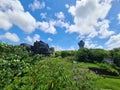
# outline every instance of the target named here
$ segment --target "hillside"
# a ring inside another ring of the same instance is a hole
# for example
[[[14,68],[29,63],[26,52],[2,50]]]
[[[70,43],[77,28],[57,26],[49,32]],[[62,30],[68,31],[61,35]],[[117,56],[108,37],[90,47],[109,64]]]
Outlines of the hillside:
[[[89,60],[91,59],[88,60],[87,54],[83,52],[89,49],[74,51],[61,51],[53,53],[50,57],[46,57],[38,54],[34,55],[33,52],[27,52],[25,48],[20,46],[15,46],[4,43],[0,43],[0,90],[27,90],[25,89],[32,90],[97,90],[106,89],[115,90],[119,90],[120,86],[120,74],[119,70],[120,70],[119,66],[117,66],[117,64],[110,65],[107,63],[100,61],[95,56],[93,61]],[[97,70],[97,72],[95,71],[93,70]]]

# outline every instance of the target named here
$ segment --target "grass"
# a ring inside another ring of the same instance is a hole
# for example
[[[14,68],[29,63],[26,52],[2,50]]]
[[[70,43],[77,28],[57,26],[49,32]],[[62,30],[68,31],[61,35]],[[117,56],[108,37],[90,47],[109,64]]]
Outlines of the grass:
[[[120,77],[118,76],[104,76],[104,77],[97,75],[99,76],[94,75],[96,76],[92,77],[96,79],[93,84],[94,84],[94,90],[120,90]],[[84,69],[82,70],[89,68],[89,67],[100,68],[105,68],[110,71],[112,72],[116,70],[111,66],[107,64],[103,63],[95,63],[97,64],[93,63],[89,63],[79,62],[81,63],[77,63],[73,66],[79,69]]]
[[[113,78],[109,78],[105,77],[106,78],[101,78],[97,80],[96,80],[94,84],[96,88],[100,88],[97,90],[120,90],[120,79]]]
[[[105,76],[103,77],[101,76],[96,77],[99,78],[94,82],[95,90],[120,90],[120,77],[118,76],[113,76],[115,77],[111,76]],[[83,63],[78,63],[78,66],[82,66],[80,67],[79,68],[83,67],[81,68],[87,68],[91,67],[98,68],[105,68],[110,71],[112,72],[116,71],[113,67],[107,64],[101,63],[95,63],[97,64],[91,63],[85,63],[81,62]]]

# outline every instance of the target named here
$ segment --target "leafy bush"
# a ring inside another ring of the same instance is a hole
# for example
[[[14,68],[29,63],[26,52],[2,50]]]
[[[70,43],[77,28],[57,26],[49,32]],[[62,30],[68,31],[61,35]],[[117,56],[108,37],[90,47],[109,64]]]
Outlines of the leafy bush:
[[[69,55],[68,51],[61,51],[61,57],[63,58],[69,56]]]
[[[82,48],[78,50],[76,54],[77,60],[80,61],[87,62],[89,57],[88,54],[89,50],[86,48]]]
[[[60,51],[56,51],[55,53],[55,57],[61,57],[61,52]]]
[[[90,52],[89,59],[92,60],[99,62],[102,62],[104,58],[105,57],[109,56],[109,52],[102,49],[90,49],[89,52],[90,50],[89,54]]]
[[[120,67],[120,48],[116,48],[110,51],[111,55],[112,59],[113,57],[114,63],[115,64]]]
[[[24,47],[19,46],[15,45],[15,46],[4,43],[0,43],[0,57],[6,60],[10,60],[17,59],[21,60],[25,58],[29,57],[29,54]]]
[[[104,58],[104,57],[109,55],[109,52],[102,49],[92,49],[82,48],[78,50],[76,56],[78,61],[89,62],[102,62]]]
[[[89,77],[92,76],[87,72],[89,71],[82,71],[84,70],[76,71],[78,70],[77,67],[73,67],[72,63],[69,63],[64,60],[65,61],[62,61],[58,59],[51,58],[50,60],[48,57],[48,59],[40,61],[36,61],[35,63],[31,65],[31,64],[24,61],[16,60],[6,61],[8,60],[0,60],[1,61],[0,70],[0,89],[6,89],[8,90],[13,89],[21,89],[25,90],[26,89],[46,90],[50,89],[51,90],[63,90],[63,89],[67,90],[78,89],[87,90],[90,88],[92,88],[92,84],[93,78]],[[75,79],[76,77],[77,79],[77,80]],[[82,77],[81,79],[79,78]]]

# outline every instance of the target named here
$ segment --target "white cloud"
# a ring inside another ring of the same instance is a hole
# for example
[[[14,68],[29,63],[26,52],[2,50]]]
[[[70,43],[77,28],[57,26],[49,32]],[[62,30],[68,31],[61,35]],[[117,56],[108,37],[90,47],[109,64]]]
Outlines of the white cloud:
[[[107,49],[111,49],[115,48],[120,47],[120,34],[116,34],[118,35],[114,35],[110,37],[110,38],[105,44],[107,48]]]
[[[65,32],[74,33],[72,32],[80,33],[78,34],[85,36],[83,35],[87,35],[92,38],[98,35],[98,34],[102,37],[100,38],[105,38],[113,34],[113,32],[108,30],[109,26],[109,25],[108,26],[104,25],[99,25],[99,23],[101,23],[106,24],[106,23],[103,23],[103,22],[107,15],[111,7],[111,0],[102,0],[101,2],[98,0],[79,0],[79,1],[77,0],[76,2],[76,6],[70,6],[69,11],[68,9],[69,14],[70,12],[72,16],[73,14],[74,20],[74,24],[70,25],[69,29]],[[104,31],[108,33],[106,34],[102,35],[104,34],[100,33]],[[107,23],[108,24],[110,23]]]
[[[40,16],[43,20],[44,18],[45,20],[47,13],[41,13]]]
[[[59,51],[70,50],[75,50],[74,46],[68,47],[70,48],[65,48],[58,45],[53,45],[51,46],[55,48],[55,51]]]
[[[38,42],[40,39],[40,35],[36,34],[35,34],[33,38],[34,43],[37,39]]]
[[[28,42],[32,43],[36,41],[36,40],[39,41],[40,39],[40,35],[36,34],[32,37],[28,36],[25,38]]]
[[[35,1],[28,6],[33,10],[31,11],[33,11],[37,9],[41,9],[45,7],[45,2],[41,2],[38,0],[33,0]]]
[[[90,40],[86,40],[85,43],[85,47],[88,48],[102,48],[103,50],[103,47],[99,45],[92,43],[92,41]]]
[[[56,34],[57,32],[56,27],[58,27],[68,29],[69,27],[69,23],[65,22],[64,21],[60,19],[61,20],[51,20],[46,22],[46,21],[36,23],[38,24],[38,29],[39,29],[46,33]]]
[[[54,25],[61,27],[61,28],[65,28],[68,29],[69,27],[69,23],[65,22],[61,20],[56,20],[56,24]]]
[[[0,28],[5,30],[9,30],[13,25],[15,25],[22,29],[24,31],[28,33],[30,33],[34,31],[36,27],[36,21],[31,15],[29,12],[24,12],[23,6],[21,4],[19,0],[2,0],[0,3]]]
[[[52,38],[48,38],[48,42],[49,40],[50,42],[54,40]]]
[[[56,22],[52,20],[48,21],[50,22],[44,22],[46,21],[40,22],[38,22],[38,29],[39,29],[45,32],[46,33],[56,34],[56,30],[55,25]]]
[[[56,46],[55,44],[55,46],[53,45],[51,46],[55,48],[55,51],[61,51],[66,50],[64,48],[60,46]]]
[[[67,4],[65,4],[65,7],[67,8],[71,7]]]
[[[3,35],[0,35],[0,39],[5,39],[9,40],[13,42],[19,42],[20,40],[18,36],[16,35],[18,34],[7,32]]]
[[[55,13],[55,15],[58,19],[63,20],[64,20],[65,17],[63,12],[58,12],[60,13]]]
[[[75,12],[76,8],[75,6],[70,6],[68,12],[72,14],[71,15],[75,16]]]
[[[70,46],[72,47],[68,48],[68,50],[75,50],[74,46]]]
[[[48,33],[55,34],[56,32],[56,30],[54,26],[55,25],[54,22],[50,21],[48,22],[44,22],[36,21],[34,17],[28,12],[27,11],[25,12],[23,7],[19,0],[1,0],[0,3],[0,29],[7,30],[5,31],[9,30],[13,25],[19,26],[18,27],[25,32],[30,33],[31,33],[37,29],[39,29],[46,33]],[[48,26],[45,26],[46,25]]]
[[[25,39],[29,42],[32,43],[33,41],[33,39],[29,36],[28,35]]]
[[[102,38],[106,38],[114,34],[115,32],[114,31],[110,31],[109,28],[109,21],[107,20],[103,20],[103,21],[98,23],[99,25],[99,29],[98,34],[100,34],[99,38],[100,36],[101,40]]]

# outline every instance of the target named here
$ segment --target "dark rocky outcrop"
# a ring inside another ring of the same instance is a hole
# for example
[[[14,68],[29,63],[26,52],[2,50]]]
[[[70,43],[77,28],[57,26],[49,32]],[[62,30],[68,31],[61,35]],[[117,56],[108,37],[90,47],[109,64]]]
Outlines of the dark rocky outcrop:
[[[42,54],[46,56],[49,56],[50,54],[50,50],[49,45],[42,41],[38,41],[34,42],[33,46],[29,44],[23,43],[19,45],[24,46],[26,47],[27,51],[31,51],[35,53],[36,54]]]
[[[32,45],[25,43],[21,43],[20,46],[22,46],[26,47],[27,51],[31,51]]]
[[[79,47],[80,48],[84,48],[85,42],[82,40],[78,43]]]

